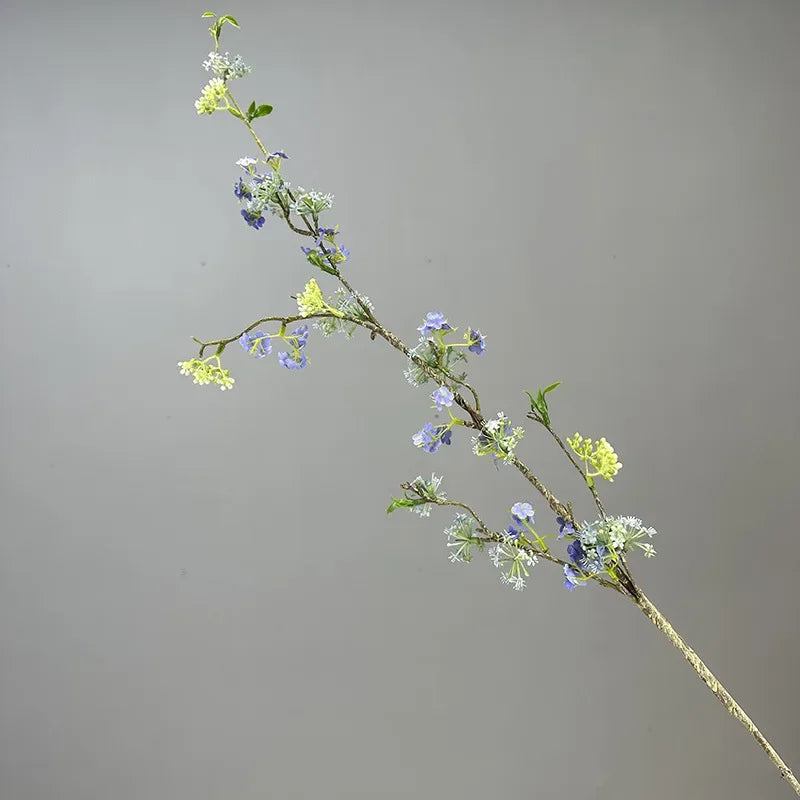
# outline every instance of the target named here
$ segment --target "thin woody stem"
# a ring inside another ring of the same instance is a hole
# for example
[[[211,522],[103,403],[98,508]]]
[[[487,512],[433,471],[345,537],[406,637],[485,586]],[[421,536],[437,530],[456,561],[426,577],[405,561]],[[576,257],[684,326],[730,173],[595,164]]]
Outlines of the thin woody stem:
[[[670,642],[684,657],[711,691],[734,718],[739,721],[758,743],[786,781],[799,796],[800,794],[800,783],[787,765],[743,709],[695,652],[674,629],[670,623],[637,586],[633,600],[644,614],[667,638]]]
[[[607,515],[605,509],[599,497],[596,487],[589,484],[586,480],[585,472],[576,461],[568,450],[559,436],[550,425],[544,424],[544,426],[555,440],[558,445],[581,476],[583,481],[587,486],[602,517],[606,519]],[[534,419],[531,414],[527,414],[529,418]]]

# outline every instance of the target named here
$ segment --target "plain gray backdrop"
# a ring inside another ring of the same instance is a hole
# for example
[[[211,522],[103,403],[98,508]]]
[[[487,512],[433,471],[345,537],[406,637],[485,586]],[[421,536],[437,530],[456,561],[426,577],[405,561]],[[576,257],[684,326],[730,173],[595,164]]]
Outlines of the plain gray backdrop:
[[[0,308],[3,336],[0,797],[4,800],[248,800],[267,798],[614,798],[785,798],[792,792],[756,745],[633,605],[595,587],[567,594],[557,570],[543,563],[522,594],[506,589],[489,561],[449,565],[442,532],[451,515],[384,514],[401,481],[437,470],[451,496],[468,500],[497,528],[516,499],[535,503],[540,531],[553,531],[553,518],[517,472],[472,457],[464,431],[434,457],[414,449],[409,438],[431,415],[426,391],[406,385],[401,357],[378,341],[310,338],[308,370],[292,373],[231,348],[225,357],[238,382],[232,393],[194,385],[174,365],[195,353],[189,336],[227,337],[266,313],[286,313],[310,273],[295,236],[271,219],[259,233],[244,226],[232,193],[237,158],[254,153],[243,126],[227,115],[198,118],[192,105],[207,77],[200,64],[212,45],[196,2],[4,2]],[[553,401],[556,427],[610,439],[625,465],[603,494],[611,513],[637,514],[659,530],[657,559],[632,564],[642,586],[750,713],[789,763],[800,768],[798,482],[800,111],[800,5],[794,0],[636,2],[632,0],[236,2],[213,10],[238,16],[244,30],[225,29],[223,48],[242,53],[255,72],[235,86],[241,100],[272,103],[276,112],[258,124],[268,146],[288,150],[287,179],[336,194],[335,221],[352,253],[347,274],[393,331],[410,341],[425,311],[442,310],[453,324],[480,326],[489,346],[471,372],[489,415],[501,409],[529,429],[518,453],[584,518],[593,510],[567,461],[525,417],[525,391],[562,379]]]

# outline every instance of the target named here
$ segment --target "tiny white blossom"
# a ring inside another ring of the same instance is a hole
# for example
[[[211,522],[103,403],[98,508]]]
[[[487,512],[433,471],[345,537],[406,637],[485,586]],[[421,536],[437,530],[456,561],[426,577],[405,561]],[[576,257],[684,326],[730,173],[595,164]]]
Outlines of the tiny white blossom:
[[[524,579],[520,576],[503,574],[501,577],[501,582],[507,585],[511,585],[514,590],[521,591],[525,588],[526,584]]]

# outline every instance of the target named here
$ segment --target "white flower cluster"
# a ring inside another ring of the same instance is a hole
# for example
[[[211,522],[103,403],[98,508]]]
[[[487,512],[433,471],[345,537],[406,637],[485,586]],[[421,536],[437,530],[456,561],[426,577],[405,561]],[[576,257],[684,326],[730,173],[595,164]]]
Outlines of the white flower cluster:
[[[298,194],[290,208],[290,210],[300,215],[311,215],[316,216],[321,213],[332,208],[334,196],[328,193],[322,193],[315,191],[305,191],[302,187],[298,187]]]
[[[358,298],[340,287],[334,292],[332,307],[348,317],[355,319],[365,319],[366,315],[358,299],[372,311],[374,307],[367,297],[359,295]],[[335,333],[343,333],[348,339],[352,336],[358,325],[352,322],[333,317],[317,319],[313,324],[314,328],[319,330],[325,338]]]
[[[528,567],[535,566],[538,562],[537,556],[522,548],[508,542],[497,544],[491,548],[489,555],[492,562],[496,567],[503,569],[501,580],[504,584],[511,585],[515,590],[520,591],[526,587],[525,578],[529,577]]]
[[[408,365],[404,371],[404,375],[411,386],[416,387],[422,386],[428,382],[429,377],[425,369],[413,360],[412,356],[417,358],[425,365],[432,369],[437,369],[440,364],[440,358],[438,352],[429,345],[427,341],[422,341],[417,345],[411,349],[408,361]]]
[[[513,427],[511,422],[501,410],[495,419],[489,420],[480,434],[472,439],[474,453],[479,456],[492,454],[495,460],[500,460],[507,464],[513,462],[514,449],[525,433],[522,427]]]
[[[630,551],[634,546],[640,548],[646,557],[652,557],[657,554],[654,548],[648,541],[641,540],[652,538],[657,532],[654,528],[645,526],[640,519],[632,516],[619,516],[589,523],[585,522],[576,538],[580,543],[585,554],[578,565],[584,572],[592,574],[607,571],[607,567],[614,567],[618,562],[620,556]]]
[[[433,472],[430,481],[426,480],[419,476],[410,483],[412,490],[421,498],[429,498],[432,502],[446,500],[446,494],[439,488],[444,476],[436,476]],[[430,517],[431,503],[425,503],[425,504],[414,506],[411,510],[423,517]]]
[[[242,57],[237,54],[232,60],[228,52],[223,54],[213,51],[209,53],[207,60],[203,62],[203,66],[206,71],[212,71],[223,80],[229,80],[242,77],[246,74],[251,71],[251,67],[244,63]]]
[[[447,547],[451,549],[449,560],[453,563],[461,562],[466,563],[470,562],[472,557],[471,549],[474,544],[482,549],[484,540],[475,536],[474,520],[466,514],[458,514],[451,525],[443,531],[448,538]]]

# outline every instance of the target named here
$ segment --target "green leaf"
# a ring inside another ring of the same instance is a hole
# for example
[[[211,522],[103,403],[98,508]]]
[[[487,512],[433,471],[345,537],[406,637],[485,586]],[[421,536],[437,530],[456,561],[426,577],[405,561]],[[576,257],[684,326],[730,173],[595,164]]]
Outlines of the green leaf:
[[[250,115],[254,112],[256,108],[255,101],[252,101],[247,110],[247,114]]]
[[[215,352],[215,356],[221,356],[224,351],[226,347],[226,343],[223,343],[219,344]]]
[[[231,107],[226,108],[232,115],[238,119],[243,119],[243,116],[235,109]]]
[[[417,501],[401,498],[392,498],[392,502],[386,511],[387,514],[391,513],[399,508],[410,508],[416,505],[422,504],[422,501]]]
[[[251,119],[254,119],[265,116],[271,113],[273,109],[273,106],[266,104],[260,104],[254,111],[252,115]]]
[[[201,18],[213,17],[216,17],[216,13],[209,11],[202,13]]]
[[[559,381],[557,382],[552,384],[543,390],[542,393],[544,395],[552,391],[562,384],[562,383],[563,382]]]
[[[220,23],[228,22],[235,27],[239,28],[240,26],[236,19],[230,15],[223,15],[220,19]]]

